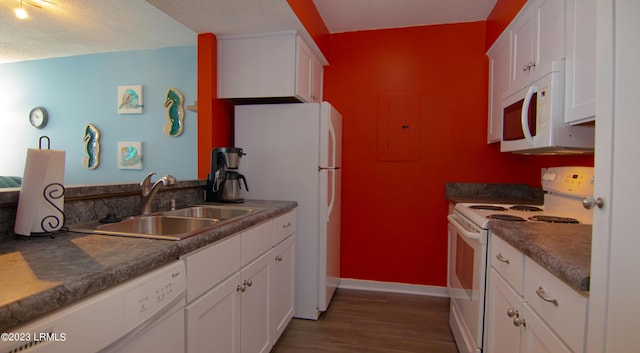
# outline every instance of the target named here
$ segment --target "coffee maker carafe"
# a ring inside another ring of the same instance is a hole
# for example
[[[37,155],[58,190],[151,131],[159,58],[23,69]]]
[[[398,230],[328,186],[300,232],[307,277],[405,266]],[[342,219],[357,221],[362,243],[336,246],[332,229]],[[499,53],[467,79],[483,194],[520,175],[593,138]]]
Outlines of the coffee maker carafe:
[[[211,159],[211,172],[208,179],[205,194],[205,200],[210,201],[233,203],[240,203],[244,202],[241,192],[243,182],[245,190],[249,191],[245,177],[237,171],[238,170],[240,159],[244,154],[242,148],[230,147],[217,147],[212,150]]]

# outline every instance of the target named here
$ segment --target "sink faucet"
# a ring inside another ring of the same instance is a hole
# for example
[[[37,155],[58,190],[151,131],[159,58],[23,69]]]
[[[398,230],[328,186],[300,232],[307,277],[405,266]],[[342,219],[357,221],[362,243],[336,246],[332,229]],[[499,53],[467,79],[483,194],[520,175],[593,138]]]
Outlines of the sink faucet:
[[[155,195],[160,187],[161,184],[167,187],[174,186],[176,183],[176,178],[171,175],[166,175],[154,183],[152,187],[151,182],[151,177],[157,173],[153,172],[148,174],[140,184],[141,186],[141,214],[146,215],[151,213],[151,206]]]

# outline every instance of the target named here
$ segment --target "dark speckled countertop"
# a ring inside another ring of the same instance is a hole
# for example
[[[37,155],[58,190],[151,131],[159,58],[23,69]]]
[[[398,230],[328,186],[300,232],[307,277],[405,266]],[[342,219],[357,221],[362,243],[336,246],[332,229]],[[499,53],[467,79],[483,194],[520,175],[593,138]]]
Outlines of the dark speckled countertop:
[[[489,223],[490,234],[498,236],[536,262],[548,271],[584,295],[588,295],[590,273],[591,239],[592,225],[570,224],[556,224],[525,222],[512,222],[495,220]]]
[[[297,202],[287,201],[246,201],[243,206],[266,208],[264,211],[218,227],[198,235],[179,241],[172,241],[72,233],[59,233],[56,238],[26,238],[4,239],[0,241],[0,332],[11,329],[69,304],[152,270],[177,259],[181,256],[243,230],[254,225],[288,212],[297,206]]]

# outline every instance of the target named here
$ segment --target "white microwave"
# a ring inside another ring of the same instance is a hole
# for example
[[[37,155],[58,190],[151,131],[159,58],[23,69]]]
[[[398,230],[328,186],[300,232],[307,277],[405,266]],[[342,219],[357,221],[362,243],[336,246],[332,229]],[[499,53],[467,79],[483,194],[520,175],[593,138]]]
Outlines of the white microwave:
[[[564,60],[552,62],[552,71],[528,86],[505,98],[502,103],[503,111],[501,151],[525,154],[584,154],[593,153],[595,129],[590,126],[574,126],[564,122],[564,101],[565,97],[564,76]]]

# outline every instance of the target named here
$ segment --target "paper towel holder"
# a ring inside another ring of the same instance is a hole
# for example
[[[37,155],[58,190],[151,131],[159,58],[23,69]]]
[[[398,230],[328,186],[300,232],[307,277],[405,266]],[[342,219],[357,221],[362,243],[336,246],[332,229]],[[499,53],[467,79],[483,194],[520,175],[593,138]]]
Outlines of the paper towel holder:
[[[48,136],[44,135],[39,138],[39,149],[43,149],[42,147],[42,143],[44,139],[46,139],[47,145],[47,149],[50,150],[50,138]]]

